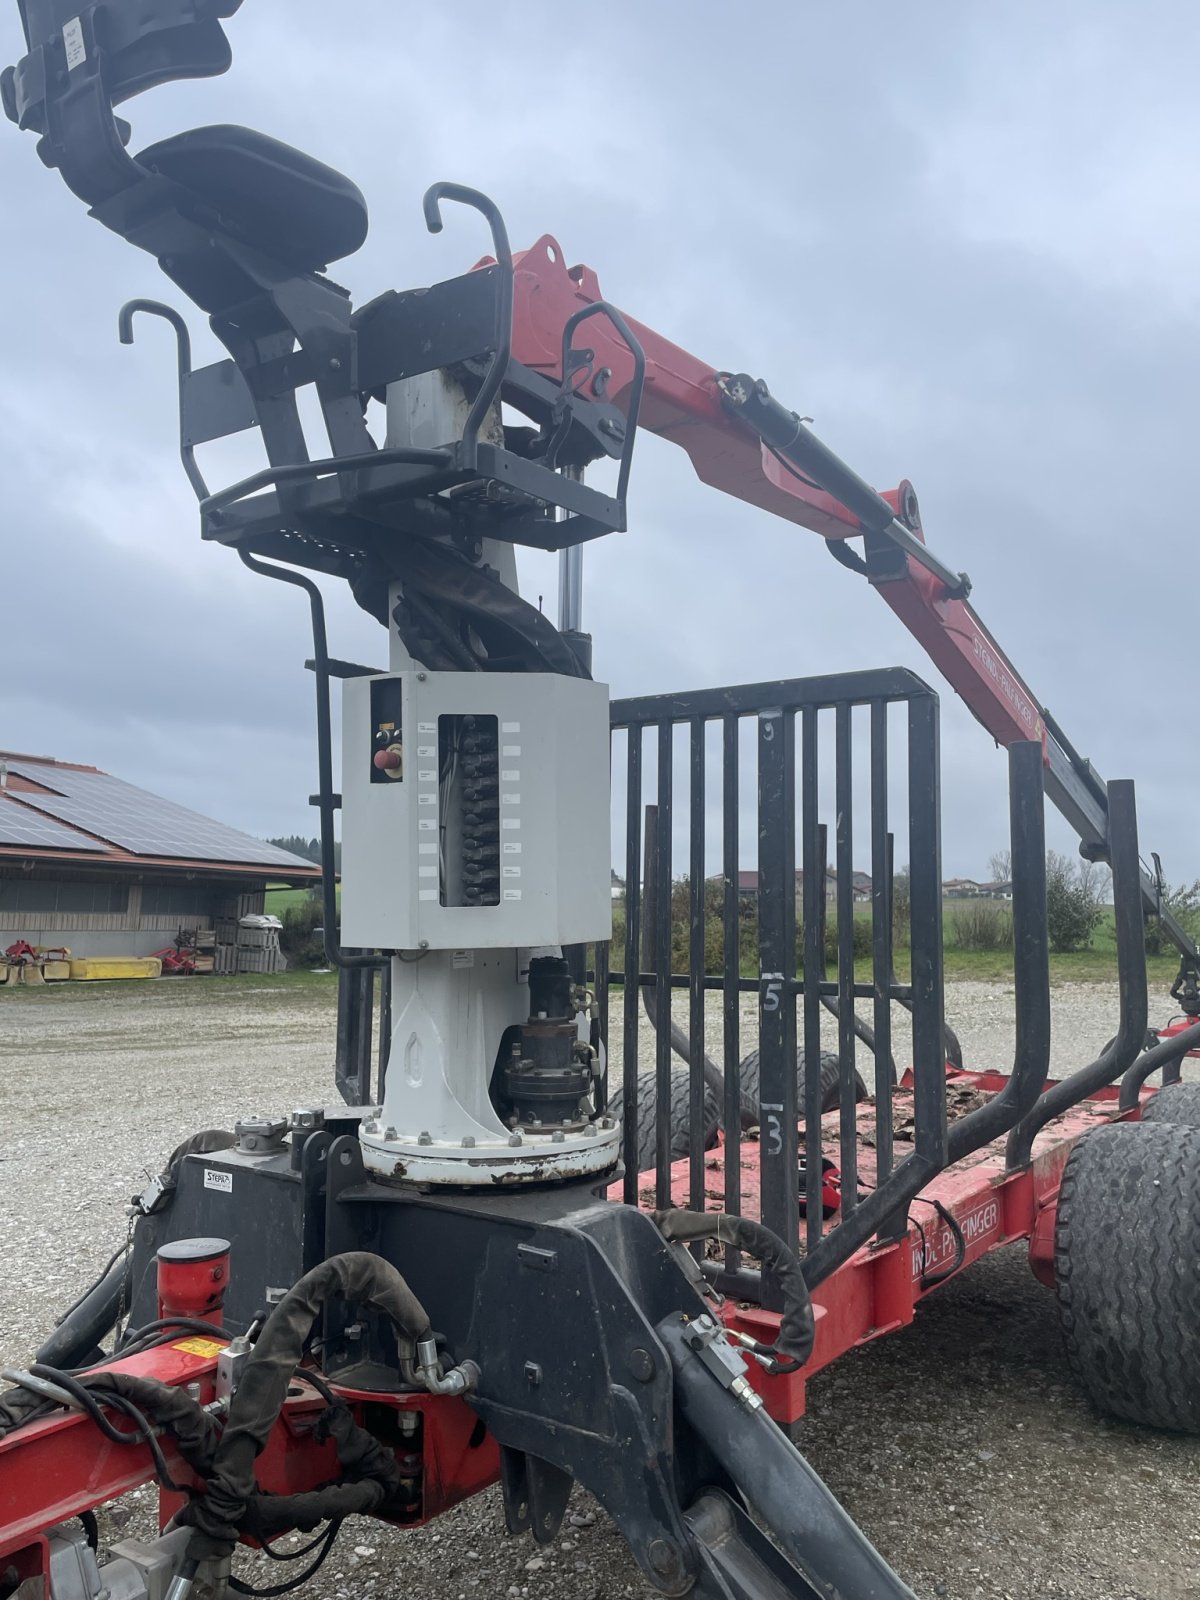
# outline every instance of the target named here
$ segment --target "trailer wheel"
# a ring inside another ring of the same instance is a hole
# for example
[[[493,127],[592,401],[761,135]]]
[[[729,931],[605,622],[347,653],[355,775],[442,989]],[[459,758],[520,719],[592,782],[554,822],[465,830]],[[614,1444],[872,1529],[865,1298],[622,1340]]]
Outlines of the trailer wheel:
[[[1142,1108],[1141,1117],[1142,1123],[1173,1124],[1200,1129],[1200,1083],[1181,1083],[1166,1085],[1153,1095]]]
[[[1200,1432],[1200,1131],[1177,1123],[1119,1124],[1092,1131],[1077,1144],[1066,1163],[1057,1209],[1054,1260],[1057,1303],[1070,1364],[1078,1381],[1096,1405],[1118,1418],[1170,1431]]]
[[[760,1053],[757,1049],[744,1056],[739,1069],[743,1108],[758,1121],[760,1112]],[[837,1053],[822,1051],[820,1059],[821,1109],[823,1113],[836,1109],[839,1101],[840,1067]],[[804,1049],[799,1048],[796,1059],[797,1105],[802,1119],[805,1100],[806,1064]],[[868,1089],[861,1075],[855,1070],[855,1101],[862,1101],[868,1098]]]
[[[657,1079],[653,1072],[639,1074],[637,1102],[637,1128],[638,1134],[637,1167],[638,1172],[654,1169],[656,1162],[656,1143]],[[670,1150],[675,1159],[689,1154],[690,1104],[690,1070],[685,1067],[674,1067],[670,1076]],[[703,1107],[703,1148],[712,1148],[717,1138],[720,1116],[716,1100],[710,1087],[705,1084]],[[624,1113],[623,1085],[618,1085],[609,1097],[607,1113],[621,1125]]]

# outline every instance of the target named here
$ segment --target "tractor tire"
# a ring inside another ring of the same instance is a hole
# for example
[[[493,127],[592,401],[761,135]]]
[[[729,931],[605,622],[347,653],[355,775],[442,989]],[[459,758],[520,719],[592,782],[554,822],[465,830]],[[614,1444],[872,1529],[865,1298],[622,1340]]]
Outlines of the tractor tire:
[[[1182,1082],[1165,1086],[1153,1095],[1142,1108],[1141,1117],[1142,1123],[1173,1124],[1200,1129],[1200,1083]]]
[[[637,1168],[639,1172],[654,1170],[656,1163],[656,1142],[657,1080],[654,1072],[640,1074],[637,1101]],[[686,1067],[674,1067],[670,1077],[670,1147],[673,1158],[687,1157],[689,1150],[690,1070]],[[703,1148],[708,1149],[715,1145],[720,1121],[719,1108],[711,1089],[705,1084],[703,1107]],[[609,1098],[607,1114],[622,1125],[624,1112],[623,1086],[618,1085]]]
[[[1079,1141],[1066,1163],[1057,1209],[1054,1256],[1056,1297],[1070,1366],[1083,1389],[1099,1408],[1123,1420],[1175,1432],[1200,1433],[1200,1131],[1178,1123],[1118,1124],[1094,1130]]]
[[[739,1070],[743,1110],[753,1117],[756,1122],[760,1120],[760,1052],[756,1049],[743,1058]],[[838,1106],[840,1072],[838,1055],[823,1050],[820,1057],[821,1113],[834,1110]],[[805,1100],[806,1068],[805,1054],[802,1047],[797,1050],[796,1068],[798,1113],[802,1122]],[[861,1075],[855,1070],[855,1100],[860,1101],[867,1099],[869,1091]]]

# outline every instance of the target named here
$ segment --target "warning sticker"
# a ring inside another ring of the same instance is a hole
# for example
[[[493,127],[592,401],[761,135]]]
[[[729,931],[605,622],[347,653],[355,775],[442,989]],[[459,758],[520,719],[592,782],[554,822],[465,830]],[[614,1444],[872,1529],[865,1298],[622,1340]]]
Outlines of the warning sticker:
[[[227,1341],[219,1342],[201,1337],[191,1337],[172,1344],[171,1348],[203,1358],[214,1359],[226,1346]]]
[[[72,71],[85,63],[87,59],[86,47],[80,18],[76,17],[67,22],[63,28],[63,37],[68,71]]]

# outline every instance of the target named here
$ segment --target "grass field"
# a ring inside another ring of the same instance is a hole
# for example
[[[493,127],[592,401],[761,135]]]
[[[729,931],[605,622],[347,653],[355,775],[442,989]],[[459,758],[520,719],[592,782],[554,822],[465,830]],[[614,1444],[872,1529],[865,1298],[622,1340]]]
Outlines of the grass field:
[[[1112,907],[1107,908],[1088,949],[1070,953],[1050,953],[1050,975],[1052,983],[1077,982],[1108,982],[1116,978],[1116,954]],[[944,906],[945,947],[944,952],[945,977],[949,980],[1003,981],[1012,977],[1012,951],[966,951],[955,948],[952,929],[955,910],[964,902],[947,902]],[[281,889],[267,891],[266,912],[282,917],[286,908],[304,903],[310,892],[304,889]],[[1173,955],[1147,957],[1148,975],[1152,986],[1169,987],[1178,967],[1178,958]],[[871,981],[870,961],[859,961],[856,977],[865,982]],[[900,949],[896,953],[898,970],[903,976],[907,965],[907,951]],[[870,920],[870,906],[861,904],[855,908],[856,918]]]

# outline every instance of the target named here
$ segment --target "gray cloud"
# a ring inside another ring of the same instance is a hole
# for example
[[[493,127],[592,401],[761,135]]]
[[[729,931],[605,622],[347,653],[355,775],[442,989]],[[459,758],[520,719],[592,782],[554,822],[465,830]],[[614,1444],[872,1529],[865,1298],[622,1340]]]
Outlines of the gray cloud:
[[[1199,121],[1192,78],[1200,20],[1187,5],[1011,4],[1000,13],[941,3],[905,8],[687,7],[615,5],[601,34],[564,6],[467,3],[396,21],[385,0],[360,0],[348,30],[313,0],[249,0],[229,25],[236,66],[222,81],[173,86],[131,106],[137,145],[198,122],[241,121],[289,140],[351,173],[372,204],[372,239],[335,273],[361,296],[462,271],[485,247],[474,218],[456,215],[436,240],[420,225],[419,194],[434,177],[457,177],[495,194],[519,246],[550,230],[624,308],[714,363],[758,371],[872,482],[916,482],[932,547],[975,579],[978,609],[1023,674],[1105,773],[1138,777],[1144,845],[1161,849],[1173,877],[1196,875],[1184,708],[1192,661],[1188,606],[1192,437],[1200,353],[1195,286]],[[0,458],[7,494],[0,659],[22,691],[6,699],[0,742],[95,762],[256,832],[310,827],[311,713],[303,608],[243,573],[229,553],[201,546],[189,493],[174,459],[171,356],[166,330],[143,327],[132,353],[115,345],[115,308],[131,294],[173,295],[153,263],[93,223],[13,128],[0,141],[8,229]],[[589,549],[586,608],[601,671],[622,694],[895,663],[937,675],[880,600],[829,560],[816,538],[706,491],[670,447],[646,439],[635,466],[632,533]],[[1004,761],[947,689],[942,698],[946,871],[978,874],[1005,831]],[[339,652],[378,660],[373,626],[331,593]],[[15,8],[0,23],[0,55],[20,53]],[[527,560],[530,582],[552,596],[553,568]]]

